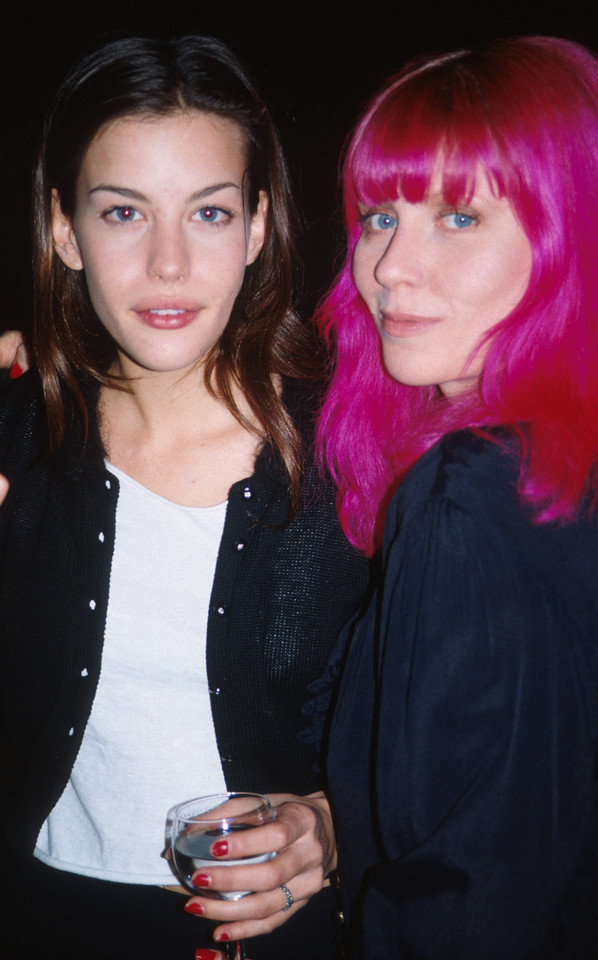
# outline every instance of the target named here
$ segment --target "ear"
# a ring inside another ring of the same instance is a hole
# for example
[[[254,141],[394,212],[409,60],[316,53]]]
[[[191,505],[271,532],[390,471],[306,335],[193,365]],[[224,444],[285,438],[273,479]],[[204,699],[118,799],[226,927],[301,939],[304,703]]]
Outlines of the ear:
[[[246,261],[246,265],[253,263],[257,258],[263,246],[265,237],[266,225],[268,217],[269,203],[268,194],[264,191],[260,191],[257,209],[252,217],[249,229],[248,244]]]
[[[55,251],[66,266],[74,270],[82,270],[84,266],[71,219],[65,215],[62,209],[59,195],[56,189],[52,189],[52,229],[53,243]]]

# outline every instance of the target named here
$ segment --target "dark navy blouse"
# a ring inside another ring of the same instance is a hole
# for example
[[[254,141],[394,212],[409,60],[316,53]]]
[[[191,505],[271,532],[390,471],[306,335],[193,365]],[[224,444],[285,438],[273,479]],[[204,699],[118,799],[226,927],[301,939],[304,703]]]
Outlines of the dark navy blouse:
[[[342,892],[352,956],[376,960],[575,960],[598,955],[598,524],[584,520],[568,525],[534,524],[516,496],[516,464],[503,445],[463,432],[445,438],[416,464],[393,499],[387,518],[382,587],[353,633],[331,728],[328,774],[337,821]]]

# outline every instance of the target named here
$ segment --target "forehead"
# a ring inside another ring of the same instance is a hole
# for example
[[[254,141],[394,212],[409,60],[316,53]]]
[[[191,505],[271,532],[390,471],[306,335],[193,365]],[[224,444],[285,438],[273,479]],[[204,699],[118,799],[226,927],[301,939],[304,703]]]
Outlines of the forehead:
[[[103,125],[92,140],[84,156],[80,175],[92,175],[103,170],[130,170],[146,177],[153,171],[158,175],[170,169],[170,175],[175,176],[181,171],[204,170],[208,173],[220,169],[242,176],[246,163],[246,145],[244,133],[235,121],[204,111],[187,110],[163,115],[135,115],[118,118]]]

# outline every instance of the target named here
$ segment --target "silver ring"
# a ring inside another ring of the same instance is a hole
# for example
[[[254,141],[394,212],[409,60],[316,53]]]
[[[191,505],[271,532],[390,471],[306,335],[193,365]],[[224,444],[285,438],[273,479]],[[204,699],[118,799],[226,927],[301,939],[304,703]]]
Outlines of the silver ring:
[[[294,898],[287,886],[281,884],[280,888],[284,894],[286,898],[286,904],[284,908],[283,907],[283,912],[287,912],[292,906],[294,902]]]

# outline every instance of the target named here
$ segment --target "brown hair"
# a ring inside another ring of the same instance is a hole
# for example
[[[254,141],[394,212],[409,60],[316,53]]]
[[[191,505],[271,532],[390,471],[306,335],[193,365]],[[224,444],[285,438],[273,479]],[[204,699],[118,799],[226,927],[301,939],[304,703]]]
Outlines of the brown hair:
[[[234,384],[239,385],[266,438],[281,456],[289,478],[292,510],[297,508],[301,487],[301,441],[277,389],[281,376],[315,380],[318,371],[312,335],[296,314],[293,297],[298,260],[293,234],[299,223],[280,142],[270,114],[247,72],[227,46],[214,38],[189,36],[168,40],[133,38],[112,42],[76,63],[61,85],[46,118],[34,182],[35,233],[34,238],[35,280],[34,349],[47,411],[50,451],[63,443],[69,405],[80,411],[87,431],[87,412],[79,382],[81,375],[90,376],[101,384],[117,384],[108,371],[116,356],[116,345],[96,317],[87,292],[84,273],[68,269],[54,251],[51,230],[51,189],[57,189],[64,214],[74,216],[76,181],[88,146],[103,125],[122,116],[165,115],[185,108],[208,112],[236,121],[244,133],[248,155],[249,207],[254,214],[262,190],[270,198],[264,246],[256,261],[247,268],[243,284],[224,334],[204,358],[205,383],[242,424],[253,430],[234,402]]]

